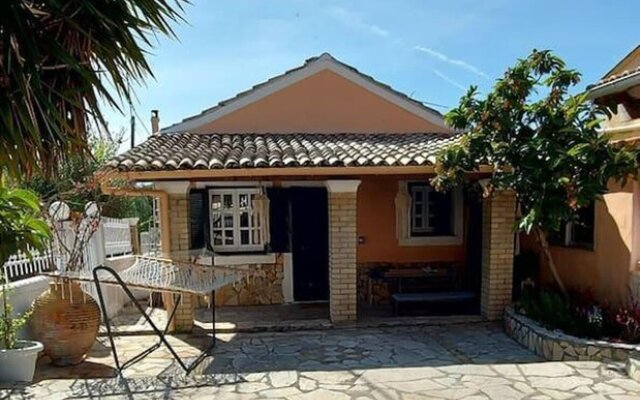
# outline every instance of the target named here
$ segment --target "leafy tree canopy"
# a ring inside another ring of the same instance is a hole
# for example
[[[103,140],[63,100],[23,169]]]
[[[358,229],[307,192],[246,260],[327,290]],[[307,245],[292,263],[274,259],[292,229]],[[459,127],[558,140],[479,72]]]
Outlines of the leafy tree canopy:
[[[92,200],[101,205],[101,215],[116,218],[138,217],[141,230],[146,230],[152,217],[151,199],[146,197],[111,196],[102,194],[99,184],[97,172],[106,162],[116,156],[120,146],[124,132],[113,135],[106,132],[101,133],[93,131],[88,136],[89,147],[91,156],[88,160],[84,160],[77,156],[72,156],[60,166],[57,176],[53,177],[38,174],[22,182],[21,186],[36,192],[45,203],[61,200],[67,203],[73,211],[82,212],[86,204]]]
[[[0,169],[17,179],[35,172],[53,175],[72,154],[84,160],[89,156],[86,127],[91,120],[104,125],[101,104],[119,108],[120,101],[131,99],[130,85],[140,84],[152,74],[146,56],[155,42],[157,34],[174,35],[170,24],[181,19],[181,8],[185,0],[1,0],[0,5]]]
[[[520,212],[517,229],[536,233],[554,272],[555,266],[548,250],[547,237],[549,232],[558,230],[568,221],[578,221],[578,209],[588,205],[608,190],[609,183],[613,180],[623,183],[638,171],[638,151],[620,144],[614,144],[598,129],[606,110],[588,102],[584,93],[574,95],[569,93],[581,79],[577,71],[568,69],[563,61],[549,51],[533,51],[527,58],[519,60],[497,80],[493,89],[484,99],[479,99],[476,87],[472,87],[461,99],[459,105],[445,116],[450,125],[464,132],[459,142],[441,153],[436,164],[436,176],[431,183],[443,190],[464,180],[465,172],[477,171],[480,165],[488,165],[493,169],[487,187],[487,196],[494,190],[511,189],[516,194]]]

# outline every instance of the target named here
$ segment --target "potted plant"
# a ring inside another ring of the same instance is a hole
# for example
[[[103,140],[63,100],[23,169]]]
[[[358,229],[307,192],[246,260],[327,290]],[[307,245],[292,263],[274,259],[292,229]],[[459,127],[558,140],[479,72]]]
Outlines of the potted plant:
[[[38,198],[31,192],[24,190],[6,188],[0,180],[0,267],[4,265],[10,256],[19,252],[29,255],[32,249],[43,250],[47,245],[51,235],[49,228],[45,221],[40,218],[40,206]],[[17,333],[25,324],[29,317],[30,311],[20,316],[14,315],[8,294],[9,289],[6,283],[6,277],[2,277],[3,281],[2,294],[2,310],[0,316],[0,381],[4,382],[13,381],[32,381],[38,353],[43,350],[43,345],[38,342],[17,339]]]
[[[95,342],[101,319],[99,306],[93,297],[86,295],[77,281],[71,281],[63,276],[67,274],[80,273],[86,269],[85,251],[87,246],[100,224],[99,208],[95,202],[90,202],[85,205],[83,212],[73,212],[65,202],[57,201],[51,204],[48,210],[54,230],[54,251],[60,258],[59,272],[64,272],[61,277],[57,277],[49,284],[49,289],[34,300],[31,327],[36,339],[44,344],[44,354],[50,358],[53,365],[60,366],[76,365],[83,361]]]

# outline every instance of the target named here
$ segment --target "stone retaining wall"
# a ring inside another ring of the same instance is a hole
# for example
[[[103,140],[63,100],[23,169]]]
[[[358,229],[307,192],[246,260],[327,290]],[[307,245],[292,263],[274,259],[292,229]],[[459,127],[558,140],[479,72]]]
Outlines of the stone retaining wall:
[[[517,313],[511,308],[506,308],[504,321],[506,334],[541,357],[551,361],[600,361],[604,362],[617,361],[626,362],[631,352],[640,350],[640,346],[620,343],[615,343],[599,340],[583,339],[568,335],[558,331],[552,331],[543,327],[531,319]]]

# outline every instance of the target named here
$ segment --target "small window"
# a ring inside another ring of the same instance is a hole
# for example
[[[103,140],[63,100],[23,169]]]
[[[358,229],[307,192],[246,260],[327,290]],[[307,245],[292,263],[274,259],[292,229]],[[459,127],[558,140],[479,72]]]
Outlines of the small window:
[[[240,188],[238,189],[214,189],[210,191],[210,209],[211,241],[214,251],[230,252],[239,251],[258,251],[263,250],[264,244],[261,232],[261,217],[252,206],[259,189],[249,188]]]
[[[594,202],[590,205],[582,208],[578,211],[578,220],[574,222],[569,222],[565,224],[563,229],[559,232],[554,232],[550,234],[549,242],[554,245],[581,248],[592,249],[594,245],[595,207]]]
[[[415,237],[438,236],[450,236],[454,235],[454,230],[453,199],[452,192],[443,193],[435,191],[430,185],[421,182],[419,183],[408,183],[408,191],[411,198],[410,219],[410,236]]]

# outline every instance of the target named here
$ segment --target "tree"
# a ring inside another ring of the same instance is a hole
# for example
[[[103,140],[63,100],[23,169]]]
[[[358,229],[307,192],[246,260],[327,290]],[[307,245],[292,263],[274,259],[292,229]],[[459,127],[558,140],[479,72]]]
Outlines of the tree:
[[[170,23],[181,20],[182,0],[123,0],[119,1],[97,0],[1,0],[0,8],[0,171],[17,179],[35,172],[51,175],[59,169],[63,161],[74,155],[85,161],[89,156],[87,129],[89,120],[105,126],[101,106],[109,105],[119,109],[120,101],[132,99],[131,85],[139,84],[152,74],[146,57],[158,34],[174,36]]]
[[[587,102],[585,93],[574,95],[569,93],[580,80],[579,72],[567,68],[562,60],[548,51],[533,51],[527,58],[519,60],[497,80],[493,89],[484,99],[478,99],[477,87],[472,87],[461,99],[458,106],[446,115],[447,123],[464,132],[459,141],[440,154],[435,166],[436,174],[431,183],[438,189],[444,190],[463,181],[466,172],[477,171],[480,165],[488,165],[493,169],[484,193],[489,196],[495,190],[511,190],[515,192],[519,208],[516,230],[535,234],[545,258],[560,289],[566,294],[565,286],[559,276],[549,247],[548,236],[569,221],[578,223],[579,209],[589,205],[608,191],[608,185],[612,180],[622,184],[638,171],[638,151],[620,144],[613,144],[598,128],[606,110]]]
[[[68,204],[73,211],[82,212],[88,202],[97,202],[101,207],[101,215],[116,218],[138,217],[141,230],[146,229],[152,217],[152,207],[150,197],[132,197],[104,195],[100,189],[97,172],[109,160],[116,156],[122,141],[124,131],[112,135],[107,132],[100,133],[90,129],[88,140],[91,157],[86,161],[77,156],[72,156],[62,163],[56,176],[50,177],[41,174],[37,174],[21,182],[21,186],[37,193],[45,204],[60,200]]]

